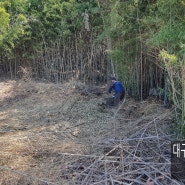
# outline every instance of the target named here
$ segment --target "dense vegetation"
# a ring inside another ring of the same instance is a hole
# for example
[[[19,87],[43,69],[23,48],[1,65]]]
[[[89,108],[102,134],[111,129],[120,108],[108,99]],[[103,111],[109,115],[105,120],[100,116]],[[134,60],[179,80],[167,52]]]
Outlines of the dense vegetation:
[[[16,78],[22,75],[27,75],[27,77],[41,78],[58,83],[73,78],[94,84],[105,82],[110,75],[116,75],[119,79],[123,81],[128,90],[131,95],[142,100],[149,95],[158,96],[163,99],[166,106],[171,100],[177,109],[179,130],[179,137],[184,136],[185,91],[185,0],[170,0],[166,1],[162,0],[96,0],[1,0],[0,5],[0,56],[1,74]]]

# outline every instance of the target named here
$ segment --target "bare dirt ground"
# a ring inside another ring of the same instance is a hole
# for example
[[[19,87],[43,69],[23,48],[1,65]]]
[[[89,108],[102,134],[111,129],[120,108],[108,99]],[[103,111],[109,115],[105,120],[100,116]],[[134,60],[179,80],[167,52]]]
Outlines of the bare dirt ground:
[[[81,91],[82,84],[73,81],[63,84],[57,84],[29,81],[25,82],[20,80],[18,81],[0,81],[0,88],[0,185],[48,185],[52,184],[59,185],[140,185],[149,185],[160,184],[167,185],[180,183],[170,178],[170,140],[174,126],[174,108],[167,109],[161,104],[151,99],[141,102],[137,102],[130,98],[126,98],[125,102],[121,104],[118,108],[108,108],[101,104],[105,102],[107,93],[97,96],[86,89],[85,93]],[[105,88],[100,88],[103,93]]]

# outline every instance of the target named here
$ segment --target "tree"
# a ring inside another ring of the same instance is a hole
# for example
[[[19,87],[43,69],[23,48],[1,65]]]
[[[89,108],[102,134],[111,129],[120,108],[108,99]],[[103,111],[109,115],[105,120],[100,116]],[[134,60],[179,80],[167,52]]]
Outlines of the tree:
[[[29,34],[25,31],[28,27],[28,21],[25,15],[24,14],[24,5],[23,1],[19,0],[21,1],[2,1],[0,4],[0,12],[1,16],[0,21],[1,24],[0,29],[0,49],[4,56],[10,56],[13,50],[19,42],[19,39],[23,37],[25,34]],[[18,4],[19,6],[16,5]]]

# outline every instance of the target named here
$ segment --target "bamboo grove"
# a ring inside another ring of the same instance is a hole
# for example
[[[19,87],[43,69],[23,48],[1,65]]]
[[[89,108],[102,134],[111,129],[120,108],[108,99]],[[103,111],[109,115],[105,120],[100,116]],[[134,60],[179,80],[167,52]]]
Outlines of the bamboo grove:
[[[110,76],[114,75],[124,82],[127,89],[128,93],[138,99],[142,100],[150,95],[160,97],[166,105],[173,103],[177,109],[178,114],[177,119],[179,127],[179,137],[184,136],[185,92],[185,10],[185,0],[170,0],[166,1],[160,0],[0,0],[0,72],[1,76],[7,76],[11,78],[19,78],[26,75],[32,78],[38,79],[42,78],[56,83],[60,83],[71,79],[80,80],[89,84],[96,84],[105,83]]]

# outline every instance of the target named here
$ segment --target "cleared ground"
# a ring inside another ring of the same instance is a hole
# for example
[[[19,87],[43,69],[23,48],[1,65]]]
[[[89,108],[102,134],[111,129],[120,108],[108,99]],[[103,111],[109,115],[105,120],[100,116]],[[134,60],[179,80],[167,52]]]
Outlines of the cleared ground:
[[[47,185],[51,184],[62,185],[116,185],[120,184],[125,185],[145,185],[162,184],[167,185],[180,183],[170,178],[170,138],[173,137],[174,123],[174,108],[167,109],[162,104],[151,99],[142,102],[137,102],[130,98],[126,97],[126,100],[117,108],[109,108],[104,106],[105,99],[108,95],[105,92],[106,87],[101,87],[100,90],[104,94],[98,96],[91,90],[79,82],[72,81],[64,84],[56,84],[30,81],[26,81],[1,81],[0,86],[0,184],[4,185]],[[152,184],[146,182],[150,179]]]

